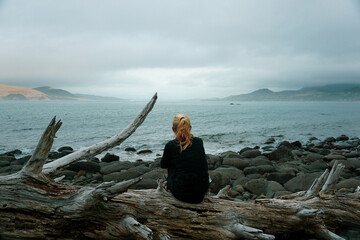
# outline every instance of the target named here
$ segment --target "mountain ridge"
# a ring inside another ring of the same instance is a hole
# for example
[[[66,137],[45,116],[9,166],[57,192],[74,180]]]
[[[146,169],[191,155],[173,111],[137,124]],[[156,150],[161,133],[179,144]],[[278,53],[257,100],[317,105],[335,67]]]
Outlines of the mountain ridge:
[[[107,97],[99,96],[84,94],[74,94],[62,89],[57,89],[47,86],[40,87],[34,88],[28,88],[15,86],[5,85],[0,85],[0,100],[60,100],[83,101],[103,101],[107,100],[116,101],[123,101],[124,99],[117,98],[113,97]]]
[[[218,99],[216,100],[235,101],[360,101],[360,84],[355,84],[348,83],[344,84],[332,84],[320,86],[308,87],[304,87],[298,90],[287,90],[276,92],[272,91],[267,88],[260,89],[246,94],[233,95],[228,97]]]

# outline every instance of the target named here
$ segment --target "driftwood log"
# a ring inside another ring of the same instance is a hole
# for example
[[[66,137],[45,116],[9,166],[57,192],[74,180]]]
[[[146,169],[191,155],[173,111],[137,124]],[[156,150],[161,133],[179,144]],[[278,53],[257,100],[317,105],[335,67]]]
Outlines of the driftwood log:
[[[22,170],[14,174],[0,177],[0,239],[259,239],[268,240],[291,235],[305,235],[325,239],[343,239],[334,231],[351,226],[360,226],[360,192],[342,195],[336,194],[331,190],[344,166],[336,163],[331,171],[326,171],[313,184],[307,192],[301,192],[275,199],[265,199],[248,202],[235,201],[226,195],[227,188],[220,191],[217,196],[207,196],[201,204],[189,204],[176,200],[159,185],[158,189],[148,190],[127,190],[131,185],[142,180],[138,178],[118,183],[111,182],[103,183],[96,187],[82,187],[63,184],[50,179],[47,175],[73,162],[96,155],[119,144],[129,137],[144,120],[156,102],[157,96],[155,95],[135,120],[120,133],[107,140],[71,154],[50,163],[44,164],[52,145],[55,134],[61,125],[60,121],[56,122],[54,118],[44,132],[32,157]]]

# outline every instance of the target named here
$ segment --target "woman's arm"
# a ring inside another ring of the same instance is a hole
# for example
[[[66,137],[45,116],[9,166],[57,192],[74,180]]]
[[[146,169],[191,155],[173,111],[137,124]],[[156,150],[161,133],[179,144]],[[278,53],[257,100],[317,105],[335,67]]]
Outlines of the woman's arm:
[[[166,144],[164,150],[162,158],[160,164],[161,168],[169,168],[170,164],[171,154],[170,155],[170,150],[168,146],[168,144]]]

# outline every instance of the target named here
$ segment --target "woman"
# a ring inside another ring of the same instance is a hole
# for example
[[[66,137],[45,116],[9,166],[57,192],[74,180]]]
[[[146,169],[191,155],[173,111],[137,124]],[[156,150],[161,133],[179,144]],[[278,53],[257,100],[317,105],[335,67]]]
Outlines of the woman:
[[[185,114],[177,114],[173,120],[172,129],[175,134],[175,139],[166,144],[161,162],[161,167],[168,169],[167,187],[173,195],[176,198],[182,201],[190,203],[201,203],[209,187],[209,180],[208,169],[205,152],[203,145],[202,139],[195,137],[191,133],[191,127],[190,120]]]

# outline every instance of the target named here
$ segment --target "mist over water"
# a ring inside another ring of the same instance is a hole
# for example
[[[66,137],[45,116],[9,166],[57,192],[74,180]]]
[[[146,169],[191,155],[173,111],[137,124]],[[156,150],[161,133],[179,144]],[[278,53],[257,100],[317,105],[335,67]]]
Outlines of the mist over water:
[[[243,102],[232,105],[228,102],[195,101],[189,102],[176,103],[158,102],[143,124],[123,143],[108,152],[119,155],[121,160],[152,160],[162,153],[165,143],[173,138],[171,127],[173,117],[180,112],[186,114],[190,117],[194,136],[203,137],[206,153],[217,154],[229,150],[238,151],[245,147],[264,146],[264,142],[270,137],[274,137],[279,142],[284,140],[293,141],[298,140],[305,144],[311,136],[321,139],[331,136],[336,137],[344,133],[350,137],[360,137],[360,102]],[[2,101],[0,105],[0,153],[17,149],[22,150],[24,154],[31,154],[35,148],[45,128],[54,115],[64,123],[58,132],[52,150],[67,145],[72,147],[76,150],[104,140],[116,134],[132,122],[146,104],[145,102],[107,102],[47,101],[26,101],[22,102]],[[125,147],[134,147],[137,151],[149,149],[154,153],[146,155],[125,152]]]

